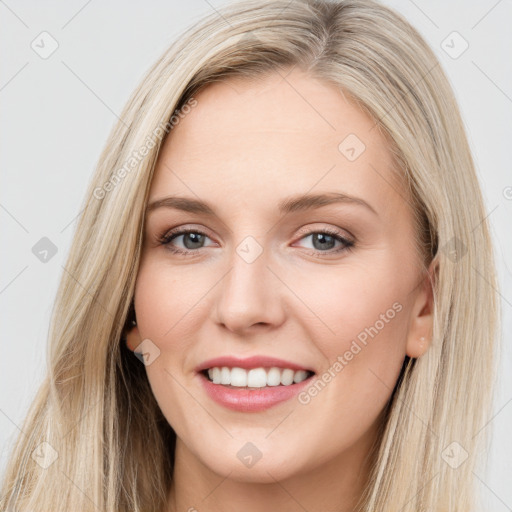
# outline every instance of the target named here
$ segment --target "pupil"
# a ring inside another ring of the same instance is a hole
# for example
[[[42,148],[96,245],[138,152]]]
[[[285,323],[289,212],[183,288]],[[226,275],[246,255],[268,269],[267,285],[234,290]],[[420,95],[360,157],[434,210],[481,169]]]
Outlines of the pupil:
[[[188,248],[186,249],[191,249],[198,248],[193,244],[199,244],[199,248],[200,246],[202,241],[203,241],[204,235],[197,233],[188,233],[184,235],[184,245]],[[189,246],[191,245],[186,243],[187,239],[192,239],[192,247],[191,247]]]

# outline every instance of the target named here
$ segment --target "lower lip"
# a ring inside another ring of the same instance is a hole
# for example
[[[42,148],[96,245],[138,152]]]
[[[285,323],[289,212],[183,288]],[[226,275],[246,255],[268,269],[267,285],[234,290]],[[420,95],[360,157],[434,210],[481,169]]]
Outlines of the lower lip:
[[[238,388],[232,388],[219,384],[215,384],[208,379],[204,374],[199,373],[202,384],[210,397],[216,402],[232,410],[246,412],[255,412],[264,410],[294,397],[304,388],[311,384],[312,379],[314,375],[301,382],[286,386],[281,385],[277,386],[272,386],[256,389]]]

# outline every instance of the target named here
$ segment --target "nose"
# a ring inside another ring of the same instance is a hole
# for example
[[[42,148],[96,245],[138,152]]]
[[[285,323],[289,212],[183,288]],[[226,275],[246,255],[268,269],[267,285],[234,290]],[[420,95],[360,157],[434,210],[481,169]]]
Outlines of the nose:
[[[284,304],[285,287],[276,275],[275,270],[270,268],[271,259],[268,255],[268,250],[264,250],[252,262],[243,251],[234,250],[233,256],[230,260],[230,269],[221,280],[220,285],[217,290],[215,311],[217,323],[222,325],[230,331],[240,334],[246,334],[257,329],[278,327],[284,320],[285,315]]]

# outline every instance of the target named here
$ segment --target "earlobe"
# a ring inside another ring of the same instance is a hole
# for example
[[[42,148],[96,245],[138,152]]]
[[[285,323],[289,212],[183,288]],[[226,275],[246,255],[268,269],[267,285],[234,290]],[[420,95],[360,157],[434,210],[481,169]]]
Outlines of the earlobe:
[[[139,328],[136,326],[131,328],[128,332],[126,336],[126,345],[132,352],[140,345],[141,341],[139,332]]]
[[[418,339],[408,341],[406,353],[411,358],[419,358],[425,354],[430,345],[431,339],[426,339],[423,335]]]
[[[139,331],[137,326],[135,326],[130,329],[126,335],[126,346],[133,352],[135,349],[140,343],[141,342],[140,337]]]
[[[128,326],[125,332],[125,340],[127,348],[133,352],[140,343],[140,335],[137,324],[134,307],[132,302],[130,309],[129,318],[131,318],[128,322]]]

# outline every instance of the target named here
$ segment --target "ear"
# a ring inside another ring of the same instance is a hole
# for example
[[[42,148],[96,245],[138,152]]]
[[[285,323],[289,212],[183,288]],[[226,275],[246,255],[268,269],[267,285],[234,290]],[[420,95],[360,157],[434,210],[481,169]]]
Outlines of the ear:
[[[433,328],[433,285],[437,276],[437,262],[433,261],[419,286],[420,287],[415,300],[412,311],[406,347],[406,354],[412,358],[419,358],[426,352],[432,342]]]
[[[138,326],[134,325],[136,326],[133,326],[127,331],[126,336],[126,346],[132,351],[134,351],[137,346],[142,342],[138,328]]]

